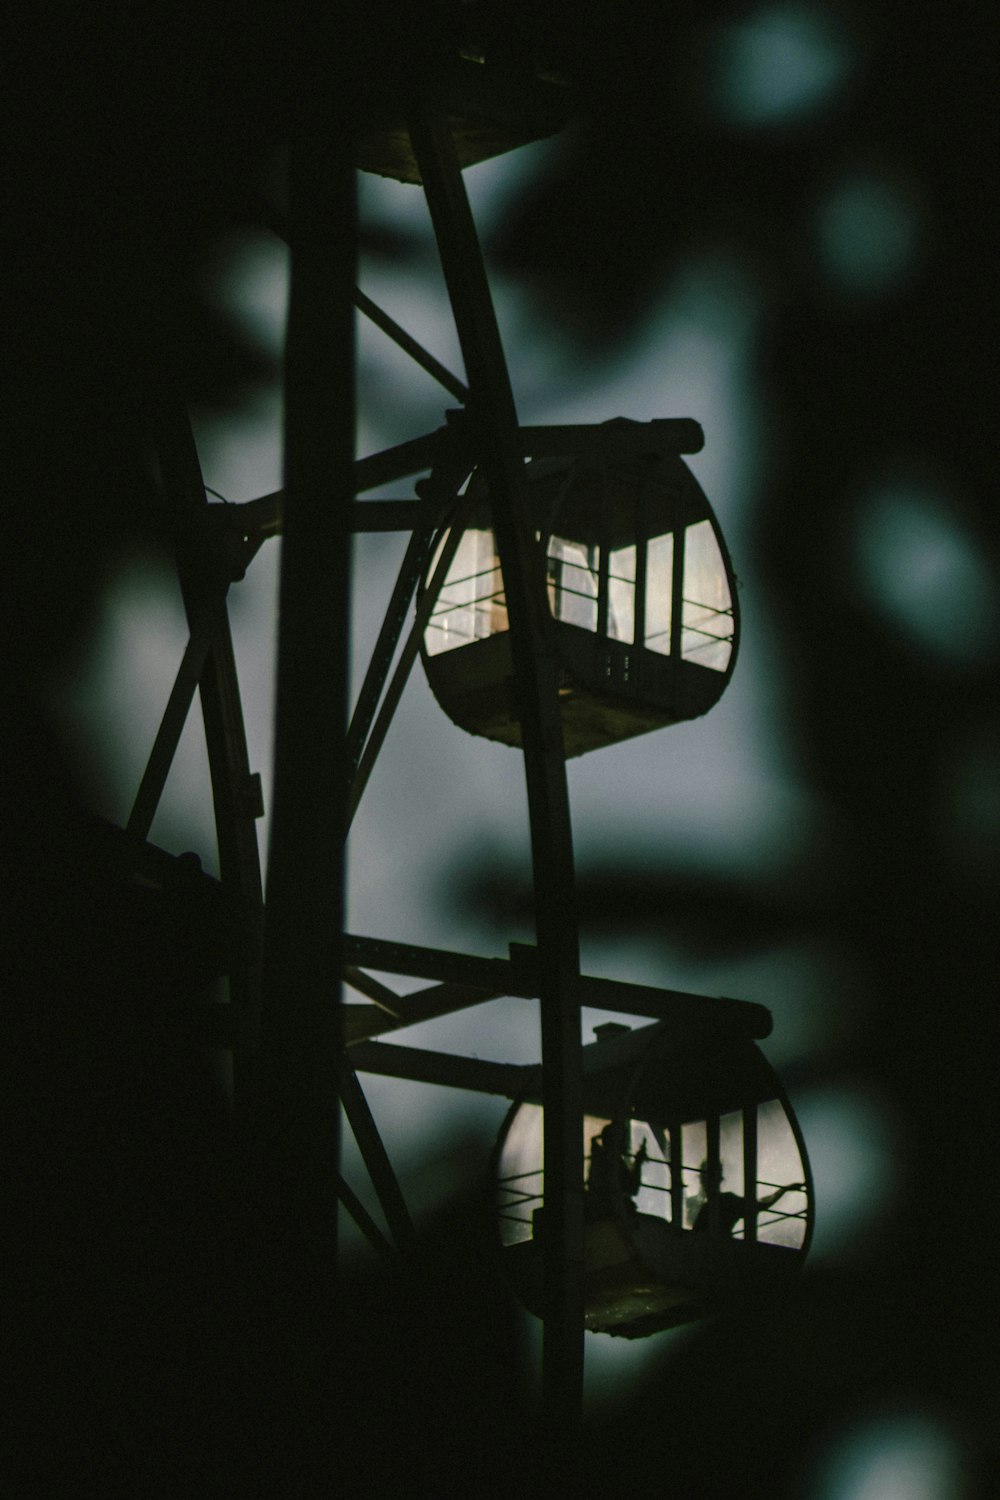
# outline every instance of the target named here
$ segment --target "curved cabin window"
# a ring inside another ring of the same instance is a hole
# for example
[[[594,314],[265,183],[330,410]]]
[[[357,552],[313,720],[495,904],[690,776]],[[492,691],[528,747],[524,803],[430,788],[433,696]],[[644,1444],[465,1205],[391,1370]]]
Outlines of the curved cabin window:
[[[711,523],[707,519],[685,527],[681,656],[716,671],[725,671],[730,661],[733,635],[733,609],[723,558]]]
[[[722,554],[711,522],[705,519],[684,527],[682,570],[683,576],[679,647],[681,658],[721,673],[728,668],[732,652],[734,621],[732,601]],[[675,649],[673,599],[675,572],[673,532],[650,538],[646,546],[646,577],[644,643],[648,651],[668,656]]]
[[[504,1139],[497,1172],[498,1212],[501,1241],[506,1245],[532,1240],[534,1233],[534,1215],[544,1204],[543,1146],[544,1116],[541,1105],[525,1103],[513,1113]]]
[[[615,1160],[620,1156],[617,1203],[600,1201],[600,1213],[624,1212],[673,1224],[691,1233],[800,1250],[808,1232],[804,1163],[784,1106],[776,1099],[714,1118],[675,1123],[673,1128],[635,1118],[621,1121]],[[497,1177],[499,1223],[502,1244],[511,1245],[534,1238],[537,1214],[544,1204],[543,1146],[544,1114],[540,1104],[522,1104],[514,1113],[502,1144]],[[594,1165],[603,1132],[612,1121],[589,1113],[583,1118],[585,1216],[594,1219],[598,1208]],[[749,1237],[745,1218],[747,1202],[757,1203]],[[753,1194],[746,1198],[746,1167],[752,1164]],[[714,1175],[708,1168],[712,1159],[719,1163]],[[592,1202],[595,1212],[585,1213]]]
[[[752,1238],[758,1243],[798,1250],[805,1243],[807,1206],[802,1158],[785,1110],[779,1100],[769,1100],[752,1109],[725,1114],[716,1122],[688,1122],[681,1128],[684,1193],[683,1227],[741,1241]],[[754,1162],[752,1203],[756,1203],[751,1232],[747,1234],[745,1186],[748,1160]],[[718,1176],[705,1173],[710,1158],[718,1150]],[[712,1196],[718,1195],[713,1214]]]
[[[557,621],[631,645],[640,643],[649,651],[665,657],[678,653],[681,659],[720,673],[728,669],[733,651],[734,611],[726,567],[713,523],[706,517],[683,527],[681,557],[675,556],[675,533],[671,531],[609,549],[604,571],[600,546],[552,534],[545,540],[548,604]],[[433,656],[508,630],[508,614],[493,530],[483,528],[465,530],[429,620],[425,638],[427,654]],[[432,575],[448,537],[444,532],[430,568]],[[676,615],[674,600],[678,585],[681,591],[680,619]]]
[[[607,634],[611,638],[633,645],[635,639],[636,549],[634,544],[609,551],[608,588],[608,623]]]
[[[471,529],[464,532],[435,605],[425,633],[425,645],[428,655],[434,656],[508,630],[508,618],[500,566],[492,529]],[[446,531],[440,541],[430,568],[432,576],[450,534]]]
[[[600,550],[597,546],[590,547],[552,535],[549,540],[547,551],[547,570],[549,605],[554,618],[593,632],[597,630]]]
[[[647,548],[647,567],[645,604],[644,643],[648,650],[668,656],[671,651],[672,625],[673,558],[674,540],[672,532],[648,539]]]

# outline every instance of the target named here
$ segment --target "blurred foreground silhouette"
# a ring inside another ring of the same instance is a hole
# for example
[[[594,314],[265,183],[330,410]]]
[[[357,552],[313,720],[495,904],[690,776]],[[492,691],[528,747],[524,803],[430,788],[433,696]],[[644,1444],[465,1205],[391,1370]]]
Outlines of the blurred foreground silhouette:
[[[796,749],[831,830],[789,890],[695,881],[682,860],[635,885],[619,872],[627,851],[581,878],[584,929],[626,921],[682,946],[720,940],[741,952],[801,929],[832,931],[853,957],[866,999],[834,1057],[811,1066],[838,1084],[869,1083],[904,1125],[904,1176],[878,1241],[809,1274],[793,1298],[701,1329],[641,1392],[588,1424],[564,1487],[596,1496],[656,1487],[679,1496],[811,1494],[824,1445],[852,1423],[895,1409],[929,1414],[956,1438],[974,1491],[996,1465],[997,1363],[989,1316],[998,1234],[995,1167],[997,719],[991,700],[1000,638],[995,602],[996,545],[984,394],[996,389],[986,334],[989,197],[983,184],[992,12],[972,4],[940,16],[875,14],[840,5],[787,8],[834,30],[852,59],[841,90],[815,110],[761,125],[729,75],[754,11],[640,4],[527,7],[508,32],[506,7],[483,8],[515,49],[556,54],[581,87],[583,118],[543,181],[513,205],[492,248],[585,351],[608,353],[692,252],[722,249],[745,267],[767,296],[767,472],[754,540],[781,641]],[[144,438],[149,407],[169,391],[199,406],[224,409],[267,373],[266,361],[207,303],[199,276],[216,236],[250,221],[248,186],[310,87],[350,100],[391,71],[396,8],[343,8],[318,26],[309,8],[258,13],[163,2],[124,22],[114,6],[90,6],[68,21],[43,6],[24,27],[5,105],[15,165],[4,288],[6,543],[3,700],[3,1120],[8,1202],[3,1277],[10,1379],[12,1494],[56,1471],[48,1493],[268,1491],[363,1494],[394,1483],[458,1494],[482,1487],[529,1493],[538,1471],[518,1324],[475,1241],[475,1215],[454,1204],[400,1275],[377,1272],[345,1296],[335,1373],[324,1374],[324,1347],[286,1349],[246,1248],[260,1206],[208,1067],[177,1041],[171,1015],[225,966],[217,927],[120,889],[44,706],[49,675],[70,659],[115,559],[132,548],[164,546]],[[898,509],[927,496],[971,561],[951,594],[909,555],[878,548],[879,505],[891,491]],[[471,895],[501,914],[521,901],[516,874]],[[874,569],[866,586],[853,539],[875,515]],[[426,6],[438,25],[455,8]]]

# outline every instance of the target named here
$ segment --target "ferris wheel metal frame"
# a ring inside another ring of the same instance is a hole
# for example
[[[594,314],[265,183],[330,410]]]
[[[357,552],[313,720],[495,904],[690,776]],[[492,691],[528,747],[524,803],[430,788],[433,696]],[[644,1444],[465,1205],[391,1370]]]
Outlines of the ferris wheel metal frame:
[[[415,1233],[405,1198],[357,1076],[362,1071],[515,1096],[524,1069],[385,1043],[392,1031],[504,996],[536,996],[540,1002],[546,1220],[543,1281],[543,1405],[552,1428],[566,1431],[579,1419],[583,1382],[583,1207],[581,1005],[662,1020],[716,1020],[747,1037],[767,1035],[771,1016],[760,1006],[580,975],[570,812],[556,661],[541,558],[528,505],[524,459],[586,443],[591,430],[521,427],[451,123],[444,114],[418,101],[406,125],[433,227],[467,377],[460,381],[355,286],[354,167],[342,151],[335,162],[314,122],[292,142],[288,215],[270,219],[292,249],[286,363],[285,488],[242,505],[209,503],[192,430],[181,401],[166,397],[152,422],[162,490],[168,507],[189,638],[125,829],[133,845],[146,841],[194,696],[200,694],[212,784],[221,887],[238,916],[241,940],[230,970],[230,1004],[212,1018],[212,1035],[233,1053],[236,1107],[251,1114],[288,1188],[287,1211],[323,1222],[322,1242],[332,1255],[337,1237],[326,1204],[329,1185],[378,1253],[403,1253]],[[343,932],[343,843],[393,719],[462,529],[453,524],[422,594],[417,593],[442,525],[474,468],[489,486],[517,684],[530,830],[537,943],[492,960]],[[272,830],[266,901],[254,824],[262,811],[260,781],[250,767],[225,594],[267,540],[281,535],[282,559]],[[437,430],[375,455],[354,457],[352,320],[360,309],[460,403]],[[354,706],[346,693],[350,534],[366,530],[410,534]],[[389,1230],[388,1238],[339,1173],[337,1134],[341,1102]],[[370,490],[423,473],[414,500],[363,499]],[[399,994],[373,971],[427,982],[415,991]],[[692,423],[654,424],[690,442]],[[341,982],[362,1002],[338,1004]]]

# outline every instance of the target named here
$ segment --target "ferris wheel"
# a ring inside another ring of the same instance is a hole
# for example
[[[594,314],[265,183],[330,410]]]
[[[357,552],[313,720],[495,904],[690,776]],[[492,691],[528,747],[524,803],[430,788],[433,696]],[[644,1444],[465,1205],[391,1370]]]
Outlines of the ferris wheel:
[[[208,500],[191,427],[179,402],[156,413],[154,442],[190,635],[124,831],[134,866],[156,860],[149,832],[195,693],[200,695],[211,775],[222,901],[228,914],[229,1004],[200,1017],[206,1042],[233,1053],[236,1098],[289,1117],[283,1150],[309,1156],[376,1250],[403,1254],[413,1232],[404,1192],[357,1077],[367,1073],[475,1090],[512,1099],[495,1158],[499,1262],[544,1328],[544,1387],[555,1421],[580,1405],[584,1328],[636,1337],[688,1321],[791,1278],[809,1247],[813,1191],[802,1137],[782,1088],[754,1044],[771,1029],[764,1007],[580,974],[566,760],[709,712],[736,669],[740,624],[732,564],[712,508],[683,457],[702,447],[701,428],[686,416],[639,423],[617,415],[598,425],[530,427],[519,422],[462,168],[552,133],[566,119],[566,87],[523,66],[455,53],[428,87],[356,126],[348,169],[333,173],[322,139],[293,145],[289,207],[271,220],[292,248],[293,282],[287,369],[286,489],[236,506]],[[341,849],[418,660],[440,708],[460,730],[508,745],[523,755],[530,823],[536,942],[492,959],[412,945],[392,935],[331,933],[342,898]],[[343,229],[354,167],[412,183],[425,194],[466,372],[460,380],[352,284],[353,247]],[[260,780],[251,772],[226,597],[263,547],[283,538],[275,829],[265,903],[255,824],[261,812]],[[448,397],[439,426],[380,453],[353,456],[353,404],[343,397],[352,305],[436,379]],[[396,1030],[514,994],[540,1000],[541,1056],[535,1067],[464,1058],[386,1041]],[[344,685],[350,532],[404,533],[406,549],[349,714]],[[342,1102],[389,1231],[385,1234],[341,1175],[329,1144],[313,1149]],[[584,1048],[581,1005],[648,1020],[642,1028],[610,1023]],[[412,486],[408,499],[364,498],[391,483]]]

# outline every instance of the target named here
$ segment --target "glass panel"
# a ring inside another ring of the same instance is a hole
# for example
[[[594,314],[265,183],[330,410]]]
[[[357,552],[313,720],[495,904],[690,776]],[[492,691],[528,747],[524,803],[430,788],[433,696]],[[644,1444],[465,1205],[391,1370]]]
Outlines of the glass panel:
[[[586,1114],[583,1121],[583,1146],[586,1216],[591,1220],[610,1217],[626,1208],[630,1196],[640,1206],[647,1201],[654,1205],[649,1211],[669,1217],[669,1193],[662,1192],[662,1181],[669,1187],[669,1174],[663,1159],[666,1140],[645,1124]],[[534,1214],[544,1206],[544,1113],[541,1105],[524,1104],[514,1113],[502,1145],[497,1172],[497,1202],[501,1240],[505,1246],[534,1238]]]
[[[681,657],[717,671],[726,671],[732,652],[733,624],[732,602],[721,552],[711,522],[703,520],[685,528]]]
[[[610,551],[609,556],[609,589],[608,634],[610,638],[634,644],[635,634],[635,604],[636,548],[634,544]]]
[[[656,1190],[665,1178],[657,1175],[657,1162],[660,1174],[668,1172],[657,1137],[645,1122],[623,1119],[610,1120],[587,1116],[585,1122],[586,1189],[584,1205],[585,1217],[592,1221],[630,1212],[633,1205],[643,1213],[642,1203],[652,1203],[652,1212],[665,1217],[662,1189]]]
[[[553,535],[548,544],[548,587],[550,607],[554,618],[590,631],[597,631],[597,612],[599,547],[589,548]]]
[[[498,1211],[501,1240],[503,1244],[512,1244],[533,1238],[532,1214],[543,1205],[543,1111],[541,1105],[525,1104],[518,1109],[512,1119],[504,1141],[498,1166]]]
[[[644,641],[646,648],[659,654],[669,655],[672,621],[673,533],[668,533],[649,539],[647,546],[647,557]]]
[[[638,1168],[636,1175],[637,1190],[634,1195],[635,1206],[641,1215],[655,1217],[669,1221],[671,1217],[671,1170],[670,1165],[671,1145],[669,1133],[663,1128],[634,1119],[631,1123],[629,1158],[633,1166]]]
[[[687,1188],[685,1200],[685,1227],[700,1233],[709,1231],[711,1222],[710,1201],[714,1193],[717,1203],[717,1231],[720,1237],[742,1239],[744,1235],[743,1119],[740,1111],[721,1116],[719,1123],[719,1163],[722,1175],[716,1175],[708,1158],[708,1135],[706,1122],[694,1122],[684,1127],[684,1169]]]
[[[684,1183],[684,1227],[690,1230],[706,1200],[700,1184],[700,1171],[705,1161],[707,1149],[707,1134],[705,1121],[685,1121],[682,1134],[682,1168]]]
[[[425,648],[432,656],[508,630],[507,612],[499,563],[492,530],[468,530],[463,535],[435,605],[425,633]],[[447,532],[440,543],[430,570],[432,575],[447,538]]]
[[[805,1171],[791,1125],[780,1101],[773,1100],[758,1106],[758,1242],[793,1248],[799,1248],[805,1240],[807,1199],[804,1187]]]
[[[758,1106],[757,1242],[797,1249],[805,1239],[807,1199],[804,1187],[805,1172],[792,1129],[781,1102],[774,1099]],[[741,1240],[745,1237],[744,1212],[743,1127],[742,1113],[737,1112],[720,1118],[720,1150],[721,1178],[718,1182],[718,1229],[720,1236]],[[683,1134],[683,1167],[685,1183],[684,1227],[701,1233],[709,1227],[709,1199],[713,1189],[713,1176],[707,1165],[707,1123],[700,1121],[685,1124]]]

